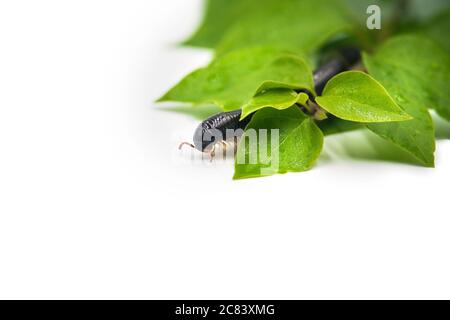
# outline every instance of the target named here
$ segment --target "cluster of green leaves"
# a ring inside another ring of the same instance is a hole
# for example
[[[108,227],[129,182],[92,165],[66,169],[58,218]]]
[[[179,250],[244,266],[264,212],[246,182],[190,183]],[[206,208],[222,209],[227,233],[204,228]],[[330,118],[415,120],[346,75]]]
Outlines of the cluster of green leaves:
[[[270,170],[270,154],[264,159],[260,159],[260,151],[245,147],[245,133],[238,148],[237,158],[253,156],[248,152],[256,152],[257,163],[235,163],[235,178],[244,178],[293,171],[305,171],[312,167],[321,153],[324,135],[361,128],[367,128],[384,139],[400,146],[425,166],[434,167],[435,134],[433,122],[428,110],[433,109],[445,119],[450,121],[450,36],[450,11],[445,0],[430,0],[426,6],[420,0],[375,1],[354,0],[207,0],[203,22],[198,30],[183,44],[214,49],[214,60],[207,66],[188,75],[158,100],[192,103],[195,109],[212,103],[225,111],[242,109],[242,120],[252,113],[252,118],[246,129],[279,129],[279,167]],[[324,55],[324,48],[336,46],[343,39],[364,51],[361,71],[345,71],[333,77],[319,96],[315,91],[312,72]],[[367,6],[374,2],[382,8],[383,21],[381,30],[368,30],[365,23]],[[312,110],[319,110],[329,116],[318,118]]]

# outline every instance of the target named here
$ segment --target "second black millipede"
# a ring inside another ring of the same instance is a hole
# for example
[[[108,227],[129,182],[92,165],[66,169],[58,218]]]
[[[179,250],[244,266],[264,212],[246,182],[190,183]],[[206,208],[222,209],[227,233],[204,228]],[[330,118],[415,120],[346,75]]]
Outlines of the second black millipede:
[[[210,151],[214,152],[213,146],[218,143],[223,141],[215,141],[216,136],[226,137],[227,130],[233,130],[244,129],[251,120],[252,114],[240,121],[241,113],[241,109],[233,111],[218,113],[204,120],[197,128],[194,133],[193,140],[193,144],[185,142],[180,145],[180,149],[184,145],[188,145],[202,152]],[[314,73],[313,77],[315,85],[315,90],[317,94],[321,94],[326,84],[331,78],[337,74],[347,70],[360,61],[360,54],[359,50],[352,48],[347,48],[338,52],[340,53],[328,62],[319,67]]]

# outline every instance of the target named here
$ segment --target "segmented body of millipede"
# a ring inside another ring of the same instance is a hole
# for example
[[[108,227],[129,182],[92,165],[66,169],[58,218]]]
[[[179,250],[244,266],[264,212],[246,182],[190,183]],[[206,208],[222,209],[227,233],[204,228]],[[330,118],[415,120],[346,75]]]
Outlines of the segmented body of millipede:
[[[209,154],[211,159],[215,156],[216,146],[220,144],[226,148],[230,143],[234,144],[235,151],[240,131],[241,134],[253,116],[251,114],[240,122],[241,113],[241,109],[232,111],[219,113],[212,116],[201,122],[194,132],[193,143],[184,142],[179,145],[180,150],[185,144],[200,151]],[[338,55],[320,67],[314,72],[313,77],[315,85],[315,90],[317,94],[321,94],[326,84],[331,78],[339,73],[350,69],[360,61],[360,54],[359,50],[352,48],[346,48],[340,51]],[[229,133],[234,131],[234,135]],[[313,96],[309,93],[312,100]],[[311,102],[314,106],[314,101]]]

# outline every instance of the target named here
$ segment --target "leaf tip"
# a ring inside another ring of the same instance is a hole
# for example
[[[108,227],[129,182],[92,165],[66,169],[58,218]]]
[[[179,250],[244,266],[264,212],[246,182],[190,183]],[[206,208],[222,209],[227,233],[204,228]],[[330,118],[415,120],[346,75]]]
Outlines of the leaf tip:
[[[171,101],[171,98],[170,91],[167,92],[157,99],[155,101],[156,103],[163,102]]]
[[[397,122],[413,120],[414,118],[409,114],[399,107],[398,107],[401,112],[394,114],[387,120],[383,121],[379,121],[382,122]]]
[[[165,102],[169,100],[166,100],[165,96],[161,96],[161,97],[153,101],[156,103]]]
[[[244,110],[246,109],[242,109],[241,115],[239,119],[239,121],[241,121],[245,119],[249,114],[250,113]]]
[[[428,159],[424,159],[424,158],[419,159],[421,163],[422,163],[424,167],[428,168],[433,169],[436,167],[435,164],[435,159],[433,153]]]

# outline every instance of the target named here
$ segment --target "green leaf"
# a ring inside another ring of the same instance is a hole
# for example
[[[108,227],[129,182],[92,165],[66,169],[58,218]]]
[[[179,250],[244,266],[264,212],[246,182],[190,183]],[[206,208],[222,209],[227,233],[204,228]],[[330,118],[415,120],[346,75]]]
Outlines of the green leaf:
[[[378,65],[383,65],[386,71],[383,73],[396,73],[384,76],[398,77],[402,81],[401,86],[415,97],[422,104],[430,108],[435,108],[440,115],[450,121],[450,92],[449,88],[450,80],[450,57],[443,49],[432,41],[422,36],[407,35],[393,38],[387,41],[377,52],[373,59]]]
[[[350,28],[346,15],[346,10],[340,1],[318,0],[266,0],[256,2],[251,8],[237,16],[234,24],[229,28],[216,48],[219,55],[244,47],[264,45],[269,45],[297,52],[312,52],[323,44],[334,35]]]
[[[286,109],[292,106],[297,103],[303,104],[307,101],[309,97],[306,93],[298,93],[291,89],[282,89],[273,89],[264,91],[258,94],[251,99],[249,103],[245,104],[242,108],[242,112],[241,119],[242,120],[252,113],[263,108],[270,107],[280,110]]]
[[[412,154],[426,166],[433,167],[434,163],[435,140],[434,133],[434,128],[432,120],[427,110],[422,108],[413,100],[404,100],[402,105],[414,118],[414,120],[392,123],[369,124],[368,128],[381,137],[396,144]],[[393,93],[396,89],[392,87]]]
[[[249,48],[233,52],[215,60],[207,67],[194,71],[163,96],[159,101],[170,101],[189,102],[194,104],[205,103],[213,103],[225,110],[232,110],[240,108],[251,100],[255,94],[267,89],[286,88],[298,90],[303,89],[314,93],[314,85],[311,70],[305,61],[297,55],[280,52],[275,48]]]
[[[246,16],[247,12],[251,12],[252,5],[257,8],[258,0],[205,0],[203,20],[196,32],[187,40],[183,42],[183,44],[193,46],[210,48],[214,48],[220,41],[229,28],[241,18]]]
[[[426,25],[421,31],[432,39],[436,41],[448,52],[450,52],[450,10],[446,10],[448,11],[443,12],[431,20]]]
[[[277,110],[272,108],[268,108],[258,111],[247,126],[246,131],[239,144],[235,162],[235,170],[234,179],[257,177],[271,175],[278,173],[295,172],[305,171],[311,168],[319,156],[321,152],[323,144],[323,134],[311,118],[307,117],[298,107],[295,106],[288,109],[282,110]],[[278,130],[278,144],[272,144],[277,140],[272,141],[274,135],[270,134],[272,129]],[[247,142],[250,138],[256,136],[258,142],[253,144]],[[260,146],[261,141],[267,141],[267,149]],[[268,130],[267,139],[264,139],[264,135],[262,129]],[[255,146],[252,148],[248,146]]]
[[[388,42],[372,57],[366,54],[363,55],[364,63],[371,75],[381,82],[394,97],[396,100],[414,119],[409,121],[393,123],[377,124],[368,125],[369,129],[381,137],[394,143],[410,153],[417,159],[426,166],[433,167],[434,163],[435,140],[434,127],[432,119],[427,109],[430,102],[430,98],[428,92],[423,88],[422,84],[423,80],[418,79],[417,76],[409,71],[413,66],[405,67],[406,54],[395,48],[403,43],[411,50],[409,55],[414,55],[414,51],[408,43],[413,39],[410,37],[402,37]],[[423,63],[427,64],[427,61],[417,60],[418,64]],[[396,59],[400,60],[395,64]],[[390,49],[387,52],[385,48]]]
[[[380,83],[365,73],[357,71],[348,71],[337,75],[330,80],[324,89],[322,96],[316,98],[316,102],[325,110],[337,117],[346,120],[365,123],[374,122],[402,121],[411,119],[411,117],[400,108]]]

